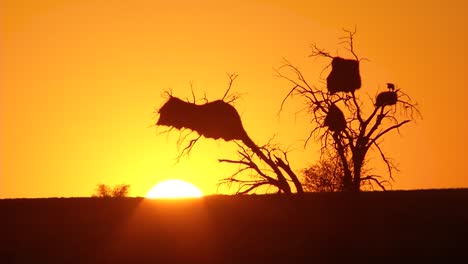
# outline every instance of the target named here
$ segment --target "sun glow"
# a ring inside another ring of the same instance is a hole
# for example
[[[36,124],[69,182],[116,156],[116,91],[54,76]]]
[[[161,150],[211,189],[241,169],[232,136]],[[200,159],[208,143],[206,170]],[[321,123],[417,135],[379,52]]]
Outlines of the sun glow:
[[[192,184],[185,181],[173,179],[174,180],[169,180],[161,182],[155,185],[146,195],[147,198],[157,199],[158,198],[183,198],[200,197],[203,195],[201,191],[197,187]]]

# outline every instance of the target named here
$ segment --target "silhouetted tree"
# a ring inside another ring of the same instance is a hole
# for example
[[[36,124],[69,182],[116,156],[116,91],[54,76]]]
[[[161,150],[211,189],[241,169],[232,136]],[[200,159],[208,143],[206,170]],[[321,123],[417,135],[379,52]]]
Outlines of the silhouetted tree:
[[[293,86],[282,102],[280,112],[287,99],[297,95],[304,100],[314,126],[307,139],[305,145],[313,136],[321,142],[321,154],[332,152],[338,156],[343,174],[342,178],[343,190],[348,191],[359,191],[363,185],[373,182],[385,190],[383,177],[376,175],[366,175],[362,170],[369,152],[372,149],[376,151],[386,166],[389,178],[393,180],[392,173],[396,166],[390,161],[384,153],[381,147],[382,139],[390,132],[399,130],[399,128],[420,116],[417,106],[405,92],[400,89],[395,89],[395,84],[388,83],[388,90],[378,94],[375,99],[370,99],[367,106],[356,92],[361,86],[359,67],[360,59],[354,51],[354,38],[355,32],[344,30],[347,34],[342,43],[354,58],[346,59],[333,56],[316,45],[312,45],[312,57],[323,57],[331,59],[331,71],[327,79],[327,89],[320,88],[308,82],[303,74],[298,68],[285,59],[284,64],[277,70],[278,76],[288,81]]]
[[[219,181],[218,186],[225,185],[229,187],[237,187],[236,194],[247,194],[255,191],[261,187],[276,187],[279,194],[280,193],[292,194],[291,187],[295,188],[295,191],[300,194],[303,193],[302,183],[291,168],[287,156],[287,151],[282,150],[280,147],[270,142],[262,146],[247,147],[249,145],[243,145],[236,142],[238,149],[238,159],[219,159],[220,162],[238,164],[239,168],[234,174]],[[248,176],[246,177],[246,172]]]
[[[343,190],[343,178],[344,172],[340,162],[336,157],[321,157],[319,161],[311,166],[303,170],[302,173],[304,177],[303,184],[304,190],[310,192],[337,192]]]
[[[302,170],[303,182],[304,190],[308,192],[338,192],[344,190],[344,170],[340,159],[337,154],[331,154],[327,153],[320,156],[319,160],[308,168]],[[378,187],[384,190],[391,186],[391,183],[378,175],[371,176],[378,180]],[[368,190],[374,190],[373,180],[366,178],[361,181],[361,189]],[[364,166],[360,169],[362,174],[367,174],[371,171]],[[348,163],[352,170],[353,163],[350,159]]]
[[[95,190],[95,193],[91,196],[93,197],[97,197],[104,198],[111,197],[111,189],[108,185],[102,184],[98,184]]]
[[[396,89],[394,84],[388,82],[388,90],[378,94],[368,110],[356,92],[361,86],[359,66],[361,60],[354,51],[354,32],[346,31],[348,35],[343,43],[347,44],[348,51],[353,55],[353,59],[336,58],[313,44],[311,56],[331,59],[331,72],[327,79],[327,91],[309,83],[299,69],[285,59],[282,66],[277,70],[278,76],[288,81],[293,86],[282,102],[280,112],[288,98],[298,95],[304,99],[315,126],[306,140],[306,144],[314,134],[321,143],[321,153],[336,153],[342,173],[340,190],[357,191],[370,182],[375,183],[385,191],[383,176],[366,174],[363,170],[369,150],[376,149],[387,168],[391,180],[394,166],[381,149],[381,141],[384,136],[413,120],[416,115],[420,115],[416,105],[407,94],[400,89]],[[183,131],[197,132],[198,136],[190,141],[178,157],[189,153],[201,136],[235,142],[238,147],[238,159],[219,159],[220,162],[232,163],[241,166],[234,174],[221,180],[218,184],[236,185],[238,194],[249,193],[263,186],[273,186],[280,192],[289,194],[293,192],[291,186],[295,187],[297,193],[303,193],[303,186],[289,164],[286,151],[271,143],[261,146],[256,145],[244,129],[237,111],[230,105],[238,96],[226,99],[237,74],[228,74],[229,86],[221,100],[210,102],[205,98],[205,104],[195,104],[195,95],[192,102],[184,101],[169,94],[169,99],[159,110],[160,118],[156,125],[163,125]],[[189,136],[185,134],[178,142],[179,144]],[[315,168],[311,168],[308,173],[316,173]],[[318,180],[324,179],[316,175],[312,177]],[[250,172],[247,178],[243,172]],[[290,71],[286,75],[283,71]],[[291,72],[294,77],[290,77]]]
[[[116,198],[118,198],[127,197],[129,193],[130,188],[130,184],[122,184],[114,186],[113,188],[105,184],[98,184],[92,197],[107,198],[111,197]]]
[[[253,141],[244,129],[239,115],[234,107],[230,104],[237,99],[238,95],[228,95],[237,74],[228,74],[229,80],[229,85],[221,100],[209,102],[204,98],[205,104],[197,104],[194,95],[192,102],[182,100],[166,93],[169,97],[168,101],[157,111],[160,115],[157,125],[170,127],[169,132],[174,128],[182,132],[189,129],[189,134],[182,136],[177,144],[181,144],[191,133],[196,132],[198,136],[190,140],[179,156],[177,160],[184,155],[189,154],[192,148],[202,136],[214,139],[223,139],[230,142],[234,142],[239,147],[238,154],[239,159],[219,159],[220,162],[234,163],[241,165],[240,170],[230,177],[225,178],[220,181],[220,185],[225,184],[231,186],[235,184],[238,188],[237,193],[242,194],[251,192],[260,187],[266,185],[276,187],[278,191],[288,194],[292,193],[290,182],[294,185],[297,192],[302,193],[302,184],[290,167],[285,152],[270,144],[259,146]],[[256,172],[247,176],[240,172],[249,171]]]
[[[127,197],[129,193],[130,187],[130,185],[128,184],[119,184],[121,185],[116,185],[112,190],[112,197],[118,198]]]

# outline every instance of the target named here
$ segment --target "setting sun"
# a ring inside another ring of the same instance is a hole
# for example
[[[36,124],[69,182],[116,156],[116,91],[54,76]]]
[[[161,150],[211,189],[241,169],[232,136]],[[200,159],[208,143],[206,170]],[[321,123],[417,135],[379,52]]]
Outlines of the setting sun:
[[[146,195],[146,197],[154,199],[159,198],[179,198],[200,197],[203,195],[200,189],[192,184],[185,181],[173,179],[174,180],[169,180],[161,182],[155,185]]]

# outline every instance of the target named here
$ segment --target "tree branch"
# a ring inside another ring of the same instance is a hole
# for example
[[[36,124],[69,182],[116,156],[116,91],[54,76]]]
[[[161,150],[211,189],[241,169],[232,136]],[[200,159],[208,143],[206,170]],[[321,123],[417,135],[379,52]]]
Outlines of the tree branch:
[[[354,50],[354,35],[356,34],[357,30],[356,26],[354,30],[355,31],[346,30],[348,29],[343,29],[344,32],[348,33],[348,36],[340,38],[343,39],[347,39],[343,41],[339,44],[344,44],[344,43],[349,45],[348,49],[347,47],[346,49],[354,56],[357,61],[360,61],[359,57],[357,55]]]
[[[288,174],[296,187],[297,193],[302,194],[303,192],[302,184],[301,184],[296,175],[292,170],[289,165],[285,163],[282,159],[276,156],[275,155],[276,160],[276,164]]]
[[[389,174],[389,178],[393,180],[393,169],[395,169],[395,167],[392,163],[386,156],[383,152],[378,143],[376,142],[374,142],[374,145],[377,149],[382,159],[386,165],[387,166],[387,170]]]
[[[270,182],[277,182],[277,180],[267,175],[259,168],[257,164],[251,160],[247,161],[239,160],[219,159],[217,160],[220,162],[224,162],[229,163],[240,164],[246,166],[246,169],[250,169],[254,170],[257,174],[266,179]]]
[[[264,185],[268,185],[272,183],[268,182],[256,182],[258,183],[251,184],[251,186],[247,189],[243,191],[238,190],[236,194],[241,195],[242,195],[246,194],[255,189]],[[247,186],[247,184],[243,185],[246,186]]]
[[[358,119],[360,123],[363,123],[364,122],[362,118],[361,113],[360,105],[358,103],[355,95],[355,91],[352,91],[352,97],[354,104],[356,108],[356,114]]]
[[[361,181],[367,181],[365,180],[372,181],[373,181],[378,184],[381,189],[385,191],[386,191],[386,189],[384,185],[382,183],[387,181],[380,181],[373,176],[367,176],[362,178],[361,177]]]
[[[383,107],[378,107],[375,109],[380,109],[380,112],[376,119],[374,124],[367,134],[368,135],[362,136],[368,139],[371,138],[372,134],[378,129],[381,124],[383,119],[384,119],[385,115],[384,114],[384,107],[382,106]],[[365,133],[365,129],[363,132]]]
[[[370,140],[368,144],[368,146],[370,146],[375,143],[378,139],[387,133],[395,129],[397,129],[403,125],[410,122],[412,120],[405,120],[397,124],[392,126],[384,130],[378,134],[375,138]]]
[[[238,76],[238,74],[234,73],[230,74],[232,73],[226,73],[229,79],[228,87],[221,100],[223,100],[224,102],[224,100],[228,94],[232,86],[232,85]]]

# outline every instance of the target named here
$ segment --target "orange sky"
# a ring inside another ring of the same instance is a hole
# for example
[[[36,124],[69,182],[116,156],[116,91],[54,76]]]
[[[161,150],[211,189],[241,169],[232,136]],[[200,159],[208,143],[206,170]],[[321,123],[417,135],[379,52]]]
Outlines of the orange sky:
[[[310,164],[317,158],[318,145],[311,145],[304,150],[301,142],[307,135],[310,127],[303,116],[294,121],[293,111],[298,108],[293,106],[278,119],[276,113],[282,99],[289,89],[288,84],[274,76],[273,68],[279,66],[283,56],[302,69],[310,80],[315,80],[325,61],[308,59],[310,43],[316,42],[322,47],[345,54],[338,44],[343,28],[358,28],[356,48],[360,55],[371,60],[362,64],[363,86],[360,92],[370,94],[390,81],[407,91],[420,105],[424,119],[403,128],[400,136],[387,137],[386,152],[398,162],[400,171],[395,177],[394,189],[468,187],[466,150],[467,80],[466,76],[468,19],[463,12],[468,9],[464,1],[407,1],[399,0],[383,3],[367,0],[358,2],[333,0],[325,1],[264,0],[214,1],[165,1],[151,0],[114,1],[92,0],[1,0],[0,99],[1,128],[0,141],[0,198],[15,197],[90,196],[97,183],[116,184],[127,183],[132,185],[132,195],[142,196],[156,183],[164,179],[177,178],[192,182],[206,194],[215,193],[218,179],[235,171],[236,166],[218,163],[216,159],[234,157],[235,144],[207,139],[200,140],[189,157],[172,166],[178,153],[176,142],[179,134],[157,135],[161,131],[149,126],[156,122],[154,111],[164,103],[163,90],[172,89],[175,96],[189,97],[191,80],[199,97],[206,93],[209,100],[221,98],[227,86],[226,72],[237,72],[239,76],[233,90],[244,95],[235,104],[251,137],[260,145],[276,134],[275,141],[291,148],[290,160],[296,171]]]

